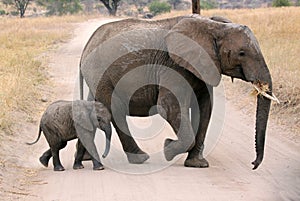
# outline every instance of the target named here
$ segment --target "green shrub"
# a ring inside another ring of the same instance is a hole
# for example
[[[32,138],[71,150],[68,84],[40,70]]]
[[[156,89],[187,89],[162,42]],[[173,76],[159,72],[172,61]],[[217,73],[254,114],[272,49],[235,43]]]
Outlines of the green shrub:
[[[291,6],[291,4],[289,0],[273,0],[273,7],[280,7],[287,6]]]
[[[201,1],[201,5],[200,3],[201,9],[207,10],[210,9],[214,9],[218,7],[218,5],[216,1],[214,0],[205,0]]]
[[[60,1],[54,0],[37,0],[37,4],[46,8],[47,10],[47,15],[59,15],[74,14],[80,12],[82,9],[80,2],[80,0],[58,0]]]
[[[154,14],[152,15],[157,15],[163,13],[172,11],[171,10],[171,5],[169,3],[165,2],[161,2],[157,0],[156,0],[151,3],[150,3],[148,7],[149,7],[149,11],[152,13]]]
[[[19,14],[19,12],[17,11],[12,11],[9,13],[13,16],[18,16]]]
[[[5,10],[0,10],[0,15],[5,15],[6,14]]]

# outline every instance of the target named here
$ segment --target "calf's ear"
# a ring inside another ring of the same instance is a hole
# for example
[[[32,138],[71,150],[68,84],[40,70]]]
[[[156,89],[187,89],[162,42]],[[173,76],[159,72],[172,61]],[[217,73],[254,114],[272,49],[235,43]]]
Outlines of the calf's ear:
[[[76,100],[78,101],[74,101],[72,107],[72,114],[74,122],[76,126],[76,127],[80,127],[88,131],[94,131],[94,127],[93,123],[94,119],[91,118],[95,115],[91,114],[93,110],[92,105],[88,104],[87,105],[85,101]]]
[[[85,101],[74,101],[73,106],[73,116],[74,124],[78,138],[91,156],[100,162],[100,158],[95,145],[94,141],[96,128],[93,124],[95,124],[93,122],[97,121],[97,119],[94,110],[94,106]]]

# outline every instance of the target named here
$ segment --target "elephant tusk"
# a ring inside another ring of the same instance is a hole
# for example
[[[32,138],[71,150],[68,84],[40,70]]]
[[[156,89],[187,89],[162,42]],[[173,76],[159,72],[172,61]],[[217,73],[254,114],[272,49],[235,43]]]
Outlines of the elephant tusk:
[[[280,102],[278,98],[272,93],[272,95],[267,94],[266,91],[268,91],[268,86],[266,86],[258,84],[253,84],[254,87],[257,92],[257,95],[260,94],[265,97],[278,103],[279,105],[280,103]]]

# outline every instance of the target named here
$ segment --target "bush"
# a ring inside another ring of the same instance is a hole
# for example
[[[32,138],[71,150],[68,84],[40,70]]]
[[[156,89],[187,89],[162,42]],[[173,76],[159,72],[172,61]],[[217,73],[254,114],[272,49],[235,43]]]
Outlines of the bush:
[[[81,5],[79,0],[72,0],[74,1],[66,0],[59,0],[61,1],[53,0],[37,0],[37,3],[38,5],[46,7],[47,11],[47,15],[59,15],[74,14],[80,12],[82,9]]]
[[[0,10],[0,15],[5,15],[6,14],[5,10]]]
[[[155,15],[162,14],[160,13],[170,12],[171,10],[171,5],[169,3],[165,2],[160,2],[157,0],[156,0],[151,3],[150,3],[148,7],[149,7],[149,11]]]
[[[289,0],[273,0],[273,7],[280,7],[287,6],[291,6],[291,4]]]
[[[201,9],[207,10],[210,9],[214,9],[218,7],[218,5],[216,1],[212,0],[205,0],[201,1],[201,5],[200,3]]]
[[[12,11],[9,13],[13,16],[18,16],[19,14],[19,12],[17,11]]]

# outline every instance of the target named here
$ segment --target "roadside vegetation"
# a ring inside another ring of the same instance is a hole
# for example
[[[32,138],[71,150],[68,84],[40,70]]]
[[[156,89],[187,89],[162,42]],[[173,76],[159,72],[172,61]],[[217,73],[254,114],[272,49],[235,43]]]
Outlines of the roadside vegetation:
[[[55,44],[63,42],[70,37],[73,23],[85,20],[86,18],[82,16],[69,16],[65,17],[35,18],[27,18],[23,19],[15,18],[0,18],[0,61],[0,105],[0,140],[2,132],[10,133],[15,122],[18,122],[18,113],[26,114],[24,118],[30,121],[32,119],[32,115],[37,111],[37,106],[40,101],[40,85],[45,83],[46,76],[40,55],[51,48],[55,47]]]

